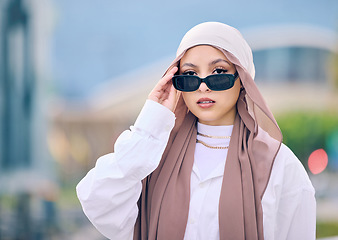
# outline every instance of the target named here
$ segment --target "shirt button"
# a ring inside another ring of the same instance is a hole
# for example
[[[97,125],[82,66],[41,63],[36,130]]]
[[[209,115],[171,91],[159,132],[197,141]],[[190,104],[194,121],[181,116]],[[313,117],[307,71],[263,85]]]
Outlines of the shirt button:
[[[200,188],[203,188],[207,185],[205,183],[201,183],[200,185],[199,183]]]
[[[193,218],[190,219],[190,224],[195,224],[195,219]]]

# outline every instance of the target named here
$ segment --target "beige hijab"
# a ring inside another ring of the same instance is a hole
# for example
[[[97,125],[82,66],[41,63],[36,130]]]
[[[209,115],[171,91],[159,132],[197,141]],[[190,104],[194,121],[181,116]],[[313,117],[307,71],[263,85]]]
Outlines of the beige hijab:
[[[176,58],[168,69],[175,67],[186,51],[190,48],[201,44],[214,46],[221,50],[225,55],[235,66],[238,72],[244,89],[241,92],[237,104],[238,113],[235,120],[225,167],[219,203],[219,223],[220,239],[252,240],[263,239],[263,218],[261,200],[269,179],[273,162],[278,151],[282,140],[282,134],[272,114],[265,103],[253,80],[255,73],[251,49],[237,30],[225,24],[214,22],[206,22],[196,26],[185,34],[178,49]],[[190,195],[190,178],[194,159],[193,159],[196,142],[196,117],[188,111],[181,96],[175,110],[176,122],[158,168],[143,181],[143,188],[139,203],[139,216],[135,226],[134,239],[151,240],[158,239],[163,240],[170,239],[179,240],[184,238],[189,209]]]

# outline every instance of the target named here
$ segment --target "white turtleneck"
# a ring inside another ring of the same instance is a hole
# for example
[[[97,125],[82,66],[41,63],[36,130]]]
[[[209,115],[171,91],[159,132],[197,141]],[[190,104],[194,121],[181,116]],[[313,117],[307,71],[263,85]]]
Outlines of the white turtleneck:
[[[226,158],[229,149],[215,149],[207,147],[200,143],[196,143],[195,156],[194,162],[196,166],[199,176],[201,180],[205,180],[211,174],[212,174],[217,167],[224,169]],[[231,136],[233,125],[223,126],[215,126],[207,125],[197,122],[197,132],[205,135],[214,136]],[[230,142],[230,138],[215,138],[205,137],[197,134],[197,139],[211,146],[228,147]]]

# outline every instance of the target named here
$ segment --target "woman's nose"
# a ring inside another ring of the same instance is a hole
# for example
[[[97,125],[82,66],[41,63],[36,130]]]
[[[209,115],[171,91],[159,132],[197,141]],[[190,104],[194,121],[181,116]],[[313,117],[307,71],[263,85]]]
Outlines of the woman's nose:
[[[202,82],[200,85],[198,90],[202,92],[206,92],[211,91],[206,84],[207,83]]]

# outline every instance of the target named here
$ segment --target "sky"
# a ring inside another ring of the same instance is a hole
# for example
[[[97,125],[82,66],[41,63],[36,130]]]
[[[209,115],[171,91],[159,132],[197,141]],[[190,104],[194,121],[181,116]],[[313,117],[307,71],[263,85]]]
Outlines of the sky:
[[[232,1],[208,0],[180,1],[176,0],[168,1],[148,0],[140,1],[134,0],[124,1],[102,0],[97,1],[87,0],[53,0],[56,15],[53,32],[51,58],[53,84],[56,94],[67,99],[84,99],[94,88],[109,80],[167,57],[174,55],[184,33],[196,24],[207,21],[219,21],[235,27],[241,31],[255,27],[288,24],[304,24],[317,26],[336,31],[338,30],[338,1],[334,0],[297,0],[285,0],[281,1],[267,0],[258,1],[240,0]]]

